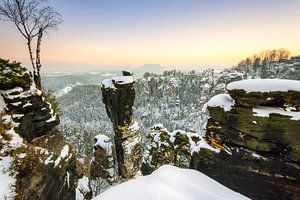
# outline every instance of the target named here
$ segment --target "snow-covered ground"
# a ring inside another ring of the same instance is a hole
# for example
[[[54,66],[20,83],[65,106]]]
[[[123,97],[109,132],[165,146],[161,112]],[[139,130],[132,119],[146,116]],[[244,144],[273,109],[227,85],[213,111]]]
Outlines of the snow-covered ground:
[[[13,158],[9,156],[7,157],[0,157],[0,199],[8,199],[6,200],[14,199],[13,196],[15,195],[13,191],[13,185],[14,185],[16,181],[14,177],[10,175],[10,168],[12,164],[13,160]]]
[[[114,187],[94,198],[94,200],[124,200],[122,199],[131,200],[246,200],[248,198],[238,193],[233,191],[217,182],[205,175],[197,171],[189,169],[182,169],[168,165],[164,165],[150,175],[137,178]]]

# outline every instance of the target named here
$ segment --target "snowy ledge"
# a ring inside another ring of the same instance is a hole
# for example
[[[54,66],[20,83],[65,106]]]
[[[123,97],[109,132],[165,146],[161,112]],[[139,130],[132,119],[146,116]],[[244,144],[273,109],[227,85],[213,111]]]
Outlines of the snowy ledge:
[[[102,134],[100,134],[96,136],[95,137],[96,144],[95,142],[94,147],[97,147],[98,146],[106,150],[106,153],[110,155],[112,154],[112,143],[111,139],[107,136]]]
[[[247,93],[254,92],[282,92],[295,91],[300,92],[300,81],[291,80],[277,79],[249,79],[247,80],[243,80],[230,83],[227,86],[227,90],[243,90],[247,92]]]
[[[207,106],[210,107],[219,107],[224,109],[225,112],[230,111],[235,104],[235,101],[229,96],[231,95],[225,94],[220,94],[218,95],[217,95],[213,97],[208,101]]]
[[[155,171],[150,175],[137,178],[111,188],[93,199],[94,200],[119,200],[123,199],[132,200],[140,200],[144,199],[159,200],[200,200],[212,200],[210,199],[219,200],[229,199],[240,200],[246,200],[248,198],[224,186],[198,171],[190,169],[182,169],[168,165],[164,165]]]
[[[272,107],[258,106],[252,110],[254,114],[253,114],[254,116],[263,117],[269,117],[271,113],[272,114],[277,114],[290,117],[290,120],[300,120],[300,112],[296,112],[286,111],[282,108]]]
[[[106,79],[102,81],[102,86],[105,88],[109,88],[116,89],[115,85],[122,85],[129,84],[134,82],[134,80],[132,76],[119,76],[117,77],[113,77],[109,79]]]

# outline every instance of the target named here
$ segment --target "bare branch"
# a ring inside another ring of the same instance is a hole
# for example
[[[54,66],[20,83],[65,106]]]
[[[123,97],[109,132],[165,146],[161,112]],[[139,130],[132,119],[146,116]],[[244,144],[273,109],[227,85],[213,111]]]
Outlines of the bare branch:
[[[40,77],[39,72],[41,67],[40,50],[42,38],[43,33],[48,31],[57,29],[58,25],[62,23],[62,16],[51,7],[50,6],[46,6],[47,0],[0,0],[0,20],[4,20],[12,22],[16,27],[17,29],[26,40],[31,62],[33,68],[34,74],[38,74],[36,78],[40,81]],[[31,48],[33,41],[36,41],[35,50]],[[35,58],[33,52],[35,52]],[[40,86],[40,84],[35,84]]]

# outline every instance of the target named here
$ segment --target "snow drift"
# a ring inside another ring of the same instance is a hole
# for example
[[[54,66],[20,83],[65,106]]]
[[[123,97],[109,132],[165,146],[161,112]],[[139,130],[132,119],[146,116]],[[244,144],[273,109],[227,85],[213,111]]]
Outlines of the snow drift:
[[[205,175],[197,171],[189,169],[182,169],[168,165],[164,165],[148,176],[138,177],[138,178],[124,183],[114,187],[94,198],[94,200],[112,200],[110,199],[119,200],[123,199],[132,200],[200,200],[223,200],[227,199],[234,200],[246,200],[248,198],[227,188]]]

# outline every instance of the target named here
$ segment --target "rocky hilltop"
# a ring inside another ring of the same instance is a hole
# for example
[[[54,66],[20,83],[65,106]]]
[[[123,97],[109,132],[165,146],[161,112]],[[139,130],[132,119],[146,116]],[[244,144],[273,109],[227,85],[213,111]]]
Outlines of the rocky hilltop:
[[[253,199],[299,199],[300,195],[300,117],[299,106],[300,82],[296,81],[272,79],[257,79],[255,80],[246,80],[234,82],[227,85],[227,90],[229,94],[221,94],[214,97],[208,102],[208,108],[210,115],[207,126],[206,138],[208,142],[214,146],[218,146],[222,152],[218,153],[208,150],[203,150],[193,156],[191,163],[192,168],[200,170],[226,186]]]
[[[44,97],[42,91],[36,89],[29,72],[18,63],[11,63],[1,59],[0,62],[0,109],[1,114],[0,127],[0,169],[1,185],[0,196],[9,199],[75,199],[75,191],[77,184],[78,174],[76,168],[76,154],[70,145],[66,142],[64,136],[55,128],[59,123],[59,118],[48,101]]]

